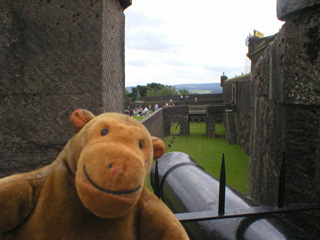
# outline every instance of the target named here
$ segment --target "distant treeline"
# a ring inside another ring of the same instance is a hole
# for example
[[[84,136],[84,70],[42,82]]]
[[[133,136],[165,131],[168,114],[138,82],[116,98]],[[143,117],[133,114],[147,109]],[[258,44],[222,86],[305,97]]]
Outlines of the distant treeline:
[[[202,83],[186,84],[166,85],[158,83],[152,83],[145,86],[139,85],[135,87],[126,87],[126,93],[127,97],[137,97],[139,91],[140,97],[154,97],[161,96],[180,95],[184,95],[182,96],[193,94],[213,94],[222,93],[222,89],[219,83]]]
[[[176,90],[176,88],[172,86],[158,83],[151,83],[146,86],[143,86],[139,85],[136,87],[132,87],[131,90],[133,91],[129,92],[126,88],[126,96],[129,97],[133,97],[137,99],[139,99],[143,97],[155,97],[164,96],[183,95],[188,95],[189,93],[190,92],[184,89],[180,90]]]

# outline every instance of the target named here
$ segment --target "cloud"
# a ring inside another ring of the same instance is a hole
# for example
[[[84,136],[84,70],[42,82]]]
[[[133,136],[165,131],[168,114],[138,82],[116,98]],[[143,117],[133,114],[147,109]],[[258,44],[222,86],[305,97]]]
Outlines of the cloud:
[[[268,35],[275,34],[282,24],[276,18],[276,0],[271,1],[253,0],[230,0],[222,1],[202,0],[196,3],[192,0],[177,1],[165,0],[158,2],[151,0],[140,0],[135,2],[125,11],[126,19],[126,47],[125,51],[126,67],[126,86],[145,85],[152,82],[172,85],[180,83],[194,83],[219,82],[223,71],[230,78],[247,72],[249,61],[246,56],[247,50],[245,39],[254,28]]]
[[[125,12],[126,18],[127,27],[127,31],[132,29],[149,26],[150,27],[155,28],[159,27],[164,24],[164,20],[160,18],[153,17],[142,11],[136,10],[134,7],[132,11],[127,11]],[[128,24],[128,18],[130,22]]]
[[[167,37],[164,33],[152,32],[142,28],[140,31],[130,35],[130,38],[127,38],[126,45],[129,48],[134,49],[138,49],[144,51],[166,51],[173,50],[181,46],[178,45],[178,44],[170,42],[167,38]]]

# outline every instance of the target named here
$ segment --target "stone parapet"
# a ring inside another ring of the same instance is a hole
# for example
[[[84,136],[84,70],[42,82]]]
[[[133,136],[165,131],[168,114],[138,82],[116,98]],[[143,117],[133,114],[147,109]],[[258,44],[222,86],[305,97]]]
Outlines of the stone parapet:
[[[307,10],[311,8],[318,8],[320,5],[320,1],[318,0],[278,0],[277,3],[277,15],[280,20],[287,20],[291,18],[292,16],[297,15],[301,15],[301,11]]]
[[[163,109],[161,108],[151,114],[147,117],[141,120],[141,122],[148,130],[152,136],[158,137],[162,139],[164,136],[164,124]]]

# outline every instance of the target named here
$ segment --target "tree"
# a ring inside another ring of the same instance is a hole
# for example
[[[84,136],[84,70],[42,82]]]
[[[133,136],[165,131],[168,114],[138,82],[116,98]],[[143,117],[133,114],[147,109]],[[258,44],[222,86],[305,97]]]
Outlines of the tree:
[[[147,92],[147,86],[143,86],[139,85],[138,86],[134,88],[133,86],[132,90],[131,97],[135,97],[136,98],[138,94],[137,94],[139,90],[140,97],[145,97]]]
[[[164,86],[163,84],[157,83],[150,83],[152,84],[147,84],[148,89],[152,89],[157,91],[161,90]]]
[[[167,85],[165,85],[164,88],[163,88],[159,91],[158,92],[158,96],[166,96],[175,95],[179,95],[179,93],[176,89],[175,87]]]
[[[157,94],[157,90],[156,90],[152,88],[148,88],[146,95],[148,97],[154,97],[159,96]]]
[[[132,92],[130,95],[130,97],[137,97],[137,93],[139,89],[140,98],[141,97],[146,97],[144,96],[151,97],[164,96],[177,95],[181,94],[181,92],[176,90],[176,88],[172,86],[168,85],[164,85],[159,83],[151,83],[146,86],[137,85],[139,86],[135,87],[132,88]],[[183,95],[186,95],[190,93],[185,89],[181,91],[183,91]]]
[[[126,88],[125,91],[125,95],[126,97],[130,97],[130,94],[128,90]]]
[[[180,94],[180,95],[185,96],[190,94],[189,91],[185,90],[187,89],[181,89],[183,90],[178,90]]]

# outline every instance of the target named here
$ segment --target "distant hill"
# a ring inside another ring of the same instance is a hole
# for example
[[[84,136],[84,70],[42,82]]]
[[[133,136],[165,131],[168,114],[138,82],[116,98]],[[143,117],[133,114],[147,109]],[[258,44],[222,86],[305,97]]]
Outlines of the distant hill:
[[[178,90],[182,90],[185,89],[191,93],[192,94],[211,94],[222,93],[222,89],[220,85],[220,83],[201,83],[197,84],[193,83],[195,84],[183,84],[171,85],[174,87]],[[132,91],[132,87],[126,87],[126,89],[130,92]]]
[[[198,84],[181,84],[173,85],[177,90],[181,90],[185,89],[191,93],[195,94],[201,94],[218,93],[222,93],[222,89],[220,85],[220,83],[202,83]]]

